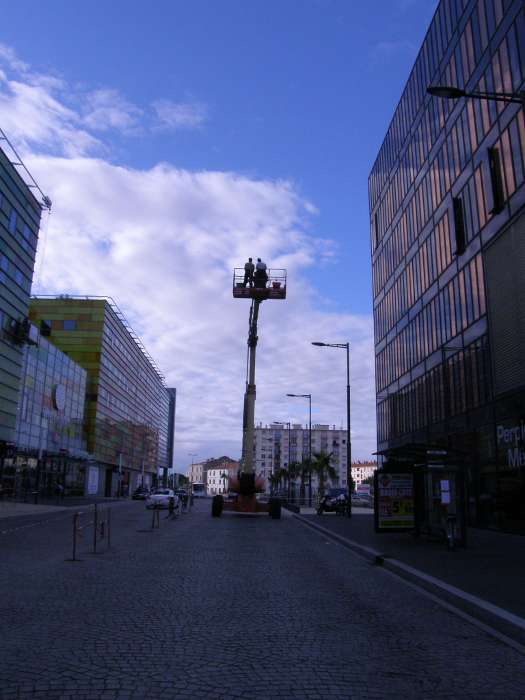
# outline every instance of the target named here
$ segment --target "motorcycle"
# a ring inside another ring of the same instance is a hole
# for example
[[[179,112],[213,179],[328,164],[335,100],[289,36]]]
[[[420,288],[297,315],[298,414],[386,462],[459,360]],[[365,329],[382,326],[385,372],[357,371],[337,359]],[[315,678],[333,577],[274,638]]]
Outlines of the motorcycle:
[[[334,512],[338,515],[348,515],[350,511],[347,497],[342,494],[336,497],[332,497],[328,495],[325,495],[317,507],[317,514],[321,515],[324,513],[330,513]]]

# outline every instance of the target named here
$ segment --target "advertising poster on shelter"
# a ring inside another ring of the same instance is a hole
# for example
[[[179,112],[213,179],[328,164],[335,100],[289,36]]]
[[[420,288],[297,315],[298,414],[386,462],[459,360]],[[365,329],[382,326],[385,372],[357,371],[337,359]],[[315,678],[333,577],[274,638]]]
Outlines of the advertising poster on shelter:
[[[414,490],[413,475],[409,473],[390,473],[380,472],[377,474],[376,525],[376,531],[414,529]]]

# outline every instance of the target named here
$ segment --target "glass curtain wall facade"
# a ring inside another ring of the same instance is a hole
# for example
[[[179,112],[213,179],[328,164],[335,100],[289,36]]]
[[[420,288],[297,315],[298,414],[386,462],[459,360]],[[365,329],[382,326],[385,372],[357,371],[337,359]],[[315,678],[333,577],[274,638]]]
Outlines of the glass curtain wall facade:
[[[105,298],[50,298],[40,297],[31,299],[30,318],[45,332],[50,333],[52,342],[88,371],[88,380],[86,408],[87,446],[102,469],[99,478],[97,492],[108,496],[119,493],[125,495],[142,483],[149,486],[157,483],[158,474],[168,466],[169,395],[158,370],[114,302]]]
[[[440,445],[459,454],[466,468],[469,522],[512,530],[525,528],[525,492],[523,443],[503,443],[504,430],[523,425],[525,418],[524,368],[525,320],[507,315],[506,325],[502,320],[502,311],[519,308],[525,253],[519,242],[525,236],[523,213],[525,201],[525,114],[520,105],[469,99],[443,100],[425,94],[429,85],[453,85],[470,91],[517,92],[525,88],[525,7],[521,0],[442,0],[437,9],[369,178],[369,191],[373,277],[378,446],[380,453],[404,445]],[[496,386],[493,379],[509,361],[508,353],[517,355],[503,390]],[[495,342],[512,328],[515,337],[495,356]],[[502,293],[502,281],[510,275],[516,282]],[[509,461],[508,448],[520,448]],[[504,246],[498,241],[511,239],[514,243]]]
[[[87,375],[86,371],[47,340],[35,333],[36,343],[24,346],[20,399],[18,406],[16,426],[16,455],[5,459],[2,474],[2,485],[4,493],[10,493],[18,498],[30,499],[37,491],[39,497],[55,498],[58,484],[63,487],[63,495],[82,496],[85,491],[85,477],[89,456],[86,450],[84,423],[84,410]]]
[[[23,359],[23,326],[19,325],[27,318],[30,293],[34,267],[41,212],[41,207],[9,159],[5,151],[0,148],[0,460],[5,453],[7,444],[14,441],[20,377]]]

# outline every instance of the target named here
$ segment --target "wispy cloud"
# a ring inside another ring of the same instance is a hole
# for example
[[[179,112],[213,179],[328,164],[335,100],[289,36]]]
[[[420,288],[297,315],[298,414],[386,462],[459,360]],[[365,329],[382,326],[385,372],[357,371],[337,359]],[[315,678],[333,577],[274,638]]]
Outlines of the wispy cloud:
[[[69,84],[59,76],[34,72],[30,65],[21,60],[10,47],[0,44],[0,121],[22,147],[32,147],[40,150],[61,148],[64,155],[73,156],[105,153],[106,147],[99,138],[102,132],[118,133],[128,137],[161,130],[196,129],[202,127],[208,119],[207,108],[203,103],[183,101],[179,102],[160,98],[145,106],[136,105],[114,88],[103,87],[93,90]]]
[[[321,352],[309,344],[312,340],[352,342],[353,447],[356,458],[369,456],[375,446],[375,412],[373,388],[373,326],[371,317],[327,312],[315,288],[315,269],[333,254],[333,243],[310,234],[317,216],[316,205],[303,197],[292,182],[256,178],[232,172],[209,171],[191,172],[163,162],[146,171],[112,163],[104,157],[108,144],[102,140],[110,128],[127,129],[140,122],[140,114],[112,90],[85,93],[74,103],[54,80],[35,81],[20,74],[0,82],[0,125],[25,148],[25,161],[53,202],[53,210],[39,246],[34,289],[35,293],[73,293],[114,296],[173,386],[178,388],[176,445],[178,469],[185,469],[189,450],[205,456],[240,453],[248,304],[231,298],[232,267],[242,265],[248,256],[262,256],[270,266],[289,268],[288,300],[263,304],[261,315],[256,417],[257,421],[290,420],[303,423],[306,415],[299,404],[285,400],[286,391],[311,392],[314,396],[314,421],[339,424],[344,420],[346,393],[344,358]],[[170,128],[190,128],[205,119],[200,112],[166,111],[174,115]],[[14,70],[4,62],[5,73]]]
[[[87,94],[84,101],[83,110],[84,114],[83,121],[88,128],[99,131],[106,131],[110,129],[116,129],[123,132],[130,132],[138,128],[144,111],[125,99],[116,89],[100,89]]]
[[[158,120],[158,126],[162,128],[173,129],[194,129],[203,125],[207,119],[207,110],[205,106],[199,103],[183,102],[175,102],[165,99],[154,101],[152,105]]]

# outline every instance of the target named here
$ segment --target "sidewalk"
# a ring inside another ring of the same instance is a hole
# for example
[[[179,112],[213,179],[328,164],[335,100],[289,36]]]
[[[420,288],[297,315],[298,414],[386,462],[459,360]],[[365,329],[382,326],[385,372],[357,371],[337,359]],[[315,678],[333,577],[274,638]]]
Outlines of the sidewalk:
[[[66,511],[71,508],[77,508],[81,506],[91,505],[96,503],[101,504],[119,502],[125,502],[131,499],[125,499],[82,497],[66,497],[58,501],[55,499],[42,499],[36,504],[28,502],[13,501],[4,499],[0,500],[0,520],[4,518],[18,517],[40,515],[45,515],[57,512]]]
[[[49,513],[58,512],[65,510],[64,506],[36,505],[28,503],[22,503],[10,501],[0,501],[0,520],[4,518],[20,516],[41,514],[45,515]]]
[[[420,584],[427,578],[433,577],[466,593],[479,598],[525,619],[525,537],[472,528],[468,532],[468,545],[466,549],[459,548],[452,552],[448,551],[444,542],[429,541],[423,536],[416,540],[411,533],[392,533],[378,534],[374,532],[373,513],[354,512],[352,519],[331,515],[300,515],[300,520],[319,526],[348,540],[360,554],[378,563],[383,563],[377,556],[383,558],[385,567]],[[411,575],[410,566],[417,570],[415,577]],[[452,602],[456,602],[453,596],[448,598]],[[440,589],[446,593],[446,585]]]

